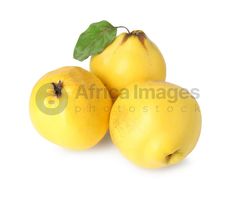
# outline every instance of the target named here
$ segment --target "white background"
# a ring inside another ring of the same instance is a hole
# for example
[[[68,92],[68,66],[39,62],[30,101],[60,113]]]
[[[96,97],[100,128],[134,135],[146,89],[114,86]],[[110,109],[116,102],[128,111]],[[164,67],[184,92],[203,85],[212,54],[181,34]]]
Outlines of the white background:
[[[0,0],[0,99],[1,103],[0,116],[0,197],[4,198],[13,197],[51,197],[68,197],[72,198],[77,197],[177,197],[235,197],[236,162],[235,157],[236,146],[235,109],[236,96],[235,92],[236,44],[236,10],[235,1],[224,0],[220,1],[211,0],[135,1],[122,0],[116,1],[88,1],[66,1]],[[78,65],[88,69],[88,61],[81,63],[72,58],[74,46],[80,33],[85,30],[90,23],[102,20],[106,19],[115,25],[125,25],[131,29],[142,29],[160,48],[165,58],[167,65],[167,80],[187,88],[199,87],[201,96],[198,101],[202,110],[203,122],[202,133],[198,144],[194,151],[180,164],[169,168],[154,170],[149,170],[138,168],[122,157],[118,151],[112,144],[108,136],[98,145],[92,149],[81,152],[71,152],[56,146],[43,139],[33,128],[29,119],[28,106],[31,89],[36,81],[44,74],[49,71],[65,65]]]

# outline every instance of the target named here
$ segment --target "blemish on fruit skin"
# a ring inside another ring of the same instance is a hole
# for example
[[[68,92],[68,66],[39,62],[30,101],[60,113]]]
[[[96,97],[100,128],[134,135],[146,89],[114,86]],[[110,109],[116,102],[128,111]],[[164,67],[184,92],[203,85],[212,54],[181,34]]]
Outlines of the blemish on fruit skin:
[[[136,31],[132,31],[131,34],[138,37],[139,40],[145,49],[146,49],[145,40],[146,38],[147,40],[147,37],[145,33],[143,31],[139,30],[134,30]]]
[[[139,40],[145,49],[147,49],[145,43],[145,39],[147,39],[147,37],[145,33],[143,31],[139,30],[135,30],[130,33],[126,33],[123,38],[121,42],[121,45],[125,43],[128,39],[129,37],[134,36],[138,37]]]
[[[146,35],[144,34],[140,35],[139,34],[138,38],[141,43],[145,49],[147,49],[145,43]]]
[[[130,36],[132,34],[126,33],[123,38],[121,42],[121,45],[125,43]]]

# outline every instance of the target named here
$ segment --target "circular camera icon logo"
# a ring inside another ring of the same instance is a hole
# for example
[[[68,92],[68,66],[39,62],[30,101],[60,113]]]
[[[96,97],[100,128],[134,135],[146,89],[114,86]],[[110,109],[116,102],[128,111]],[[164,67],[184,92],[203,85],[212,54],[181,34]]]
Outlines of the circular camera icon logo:
[[[64,110],[68,103],[68,94],[67,94],[65,89],[63,89],[63,85],[61,81],[57,82],[59,83],[48,83],[39,88],[39,89],[36,95],[36,102],[37,106],[40,110],[42,112],[48,115],[56,115],[64,111]]]

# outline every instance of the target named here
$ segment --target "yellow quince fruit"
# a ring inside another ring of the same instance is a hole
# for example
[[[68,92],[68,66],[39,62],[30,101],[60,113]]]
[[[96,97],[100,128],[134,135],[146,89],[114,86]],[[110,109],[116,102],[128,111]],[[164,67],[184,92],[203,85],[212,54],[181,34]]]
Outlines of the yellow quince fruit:
[[[113,99],[114,99],[119,95],[121,90],[130,84],[134,82],[140,82],[150,80],[165,80],[166,76],[166,65],[163,57],[160,51],[157,47],[146,35],[143,31],[137,30],[129,33],[123,33],[116,37],[114,41],[109,45],[100,53],[91,57],[90,66],[91,71],[101,79],[110,92]]]
[[[112,108],[109,125],[111,137],[113,142],[125,157],[134,163],[142,167],[151,168],[156,168],[163,167],[178,163],[186,157],[194,148],[199,138],[201,127],[201,115],[198,103],[192,95],[186,90],[176,85],[165,82],[149,81],[148,82],[134,83],[127,87],[116,100]]]
[[[30,100],[30,115],[33,125],[41,135],[50,141],[66,148],[80,150],[89,148],[97,144],[104,136],[108,128],[109,115],[112,103],[108,91],[100,80],[93,74],[79,67],[68,66],[49,72],[40,79],[33,88]]]

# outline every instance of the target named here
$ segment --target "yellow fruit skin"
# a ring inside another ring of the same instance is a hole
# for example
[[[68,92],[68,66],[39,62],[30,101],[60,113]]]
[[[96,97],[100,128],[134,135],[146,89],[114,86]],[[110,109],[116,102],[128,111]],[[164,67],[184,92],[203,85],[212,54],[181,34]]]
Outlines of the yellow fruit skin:
[[[166,74],[166,67],[164,59],[161,53],[154,43],[149,40],[144,33],[141,32],[141,40],[135,33],[141,31],[134,31],[133,35],[131,35],[124,33],[121,34],[101,53],[92,57],[90,63],[90,68],[93,73],[99,77],[108,88],[111,94],[112,98],[116,98],[120,93],[111,89],[119,90],[125,87],[134,82],[140,81],[153,80],[165,80]]]
[[[178,86],[164,82],[150,82],[132,84],[128,88],[129,97],[127,99],[126,95],[121,94],[117,99],[114,104],[111,111],[109,127],[112,140],[124,156],[134,163],[142,167],[149,168],[156,168],[163,167],[178,163],[188,155],[194,148],[199,138],[201,127],[201,114],[198,104],[188,91],[184,97],[179,97],[176,101],[172,100],[168,97],[159,97],[159,99],[150,97],[135,97],[135,86],[139,88],[146,88],[156,90],[164,89],[168,93],[168,90],[174,89],[179,91],[183,89]]]
[[[66,148],[80,150],[89,148],[97,144],[104,136],[108,128],[109,114],[112,104],[111,99],[107,90],[100,80],[93,74],[79,67],[66,66],[48,73],[37,82],[33,89],[30,100],[30,115],[33,125],[41,135],[50,141]],[[67,93],[68,99],[68,104],[60,114],[50,115],[41,111],[37,105],[37,101],[43,101],[48,108],[54,108],[53,104],[48,103],[49,100],[53,100],[55,104],[54,105],[59,103],[58,97],[55,94],[54,89],[51,83],[54,82],[58,82],[60,79],[63,83],[61,99],[65,99]],[[103,89],[106,93],[106,97],[104,94],[100,94],[98,98],[89,94],[90,86],[94,84],[94,89]],[[44,84],[48,84],[48,89],[37,98],[36,96],[40,89]],[[87,92],[87,98],[83,96],[80,88],[80,84],[85,88],[83,93]],[[80,90],[80,95],[78,95],[78,90]]]

